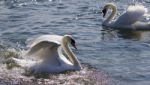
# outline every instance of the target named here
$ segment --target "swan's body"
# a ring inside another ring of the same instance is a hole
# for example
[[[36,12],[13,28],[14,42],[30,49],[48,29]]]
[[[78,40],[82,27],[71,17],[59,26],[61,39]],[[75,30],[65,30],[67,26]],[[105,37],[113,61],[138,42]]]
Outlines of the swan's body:
[[[30,68],[28,69],[36,73],[44,73],[42,72],[51,73],[57,73],[70,70],[80,70],[81,68],[80,62],[78,60],[74,54],[69,47],[69,43],[70,44],[74,46],[75,46],[75,42],[70,35],[61,36],[55,35],[44,35],[32,40],[30,40],[30,42],[28,46],[29,47],[29,51],[27,52],[26,56],[31,56],[38,57],[41,59],[39,60],[33,60],[26,61],[28,60],[22,60],[14,58],[14,59],[20,66]],[[29,64],[26,64],[27,63]]]
[[[143,6],[141,5],[137,5],[129,6],[126,11],[122,14],[115,20],[114,19],[117,12],[117,8],[114,4],[110,3],[108,5],[107,3],[104,7],[103,11],[102,12],[104,13],[104,17],[105,16],[108,9],[111,9],[112,11],[112,12],[108,18],[104,21],[102,25],[106,27],[114,28],[119,29],[124,29],[139,30],[150,30],[150,22],[148,21],[145,22],[141,20],[144,18],[146,18],[147,13],[147,9]]]

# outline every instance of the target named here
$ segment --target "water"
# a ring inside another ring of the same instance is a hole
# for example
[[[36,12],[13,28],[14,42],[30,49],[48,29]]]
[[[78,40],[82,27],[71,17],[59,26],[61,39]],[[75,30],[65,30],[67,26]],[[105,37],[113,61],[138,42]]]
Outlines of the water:
[[[117,85],[150,85],[150,37],[150,32],[128,32],[112,30],[103,30],[101,25],[103,18],[100,12],[105,3],[112,2],[116,3],[118,7],[119,12],[122,13],[126,9],[128,5],[134,2],[144,4],[150,10],[150,1],[146,0],[123,0],[125,1],[119,0],[1,0],[0,3],[0,43],[5,46],[6,45],[12,48],[19,49],[26,49],[25,44],[26,39],[31,37],[36,36],[47,34],[59,34],[57,35],[71,34],[77,41],[77,46],[79,50],[75,52],[79,59],[84,63],[88,63],[95,67],[99,70],[102,70],[108,73],[111,77],[117,81]]]

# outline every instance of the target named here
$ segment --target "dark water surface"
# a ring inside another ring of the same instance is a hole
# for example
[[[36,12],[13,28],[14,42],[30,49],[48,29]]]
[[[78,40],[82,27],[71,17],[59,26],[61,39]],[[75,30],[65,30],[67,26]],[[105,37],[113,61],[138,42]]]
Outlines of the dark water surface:
[[[117,85],[150,85],[150,32],[130,32],[111,30],[103,30],[101,25],[103,18],[100,12],[105,3],[111,2],[116,3],[118,7],[119,13],[123,12],[127,7],[128,5],[134,3],[132,2],[137,2],[145,5],[150,10],[150,0],[123,0],[66,0],[1,0],[0,3],[0,43],[3,45],[8,45],[13,48],[18,49],[25,49],[25,41],[29,38],[35,36],[46,34],[60,34],[58,35],[71,34],[77,41],[77,46],[79,50],[75,52],[79,59],[84,63],[88,63],[95,67],[108,73],[113,78],[118,81]]]

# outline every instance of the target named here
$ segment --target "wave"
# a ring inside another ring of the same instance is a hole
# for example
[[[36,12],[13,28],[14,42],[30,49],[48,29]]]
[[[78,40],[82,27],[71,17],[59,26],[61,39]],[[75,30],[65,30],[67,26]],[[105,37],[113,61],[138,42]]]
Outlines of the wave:
[[[20,7],[32,4],[36,4],[46,2],[51,2],[56,0],[1,0],[0,3],[1,6],[6,6],[10,8]]]

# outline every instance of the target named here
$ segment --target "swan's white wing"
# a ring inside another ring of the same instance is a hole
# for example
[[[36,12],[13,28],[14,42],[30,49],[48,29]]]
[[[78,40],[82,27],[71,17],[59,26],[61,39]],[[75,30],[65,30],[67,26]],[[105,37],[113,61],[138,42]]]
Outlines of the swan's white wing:
[[[147,14],[144,14],[143,18],[140,19],[141,22],[150,22],[150,14],[146,13]]]
[[[43,57],[54,56],[57,51],[57,48],[61,45],[59,44],[54,42],[48,41],[42,41],[38,43],[37,43],[31,47],[27,53],[28,56],[32,55],[36,55],[40,57]]]
[[[11,58],[16,64],[24,68],[25,67],[30,67],[34,65],[39,62],[41,61],[37,61],[30,59],[23,59]]]
[[[31,48],[38,43],[43,41],[47,41],[52,42],[58,44],[60,44],[62,37],[63,36],[55,35],[42,35],[42,36],[35,38],[30,38],[26,41],[27,47]]]
[[[146,15],[147,11],[147,8],[143,7],[145,6],[139,5],[131,5],[133,6],[129,6],[126,11],[125,13],[124,13],[117,19],[115,24],[118,25],[116,24],[123,25],[130,25],[138,21],[140,21],[141,17],[142,19],[145,13]]]
[[[133,29],[138,30],[150,30],[150,22],[138,22],[132,25]]]
[[[143,22],[139,21],[131,25],[124,25],[116,27],[114,28],[119,29],[132,30],[150,30],[150,22]]]

